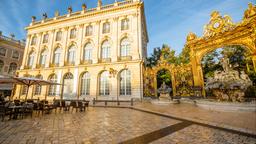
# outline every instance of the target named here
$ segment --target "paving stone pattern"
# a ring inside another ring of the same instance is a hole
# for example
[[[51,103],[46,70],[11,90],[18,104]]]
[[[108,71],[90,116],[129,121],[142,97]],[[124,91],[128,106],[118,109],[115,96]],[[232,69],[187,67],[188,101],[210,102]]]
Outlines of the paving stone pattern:
[[[43,143],[64,144],[94,144],[119,143],[123,143],[139,139],[148,139],[150,135],[155,134],[157,135],[149,142],[156,143],[194,143],[198,144],[209,143],[255,143],[256,139],[227,132],[206,127],[190,124],[169,133],[163,132],[183,123],[184,122],[160,116],[126,108],[95,108],[91,107],[85,112],[61,112],[42,115],[38,116],[34,114],[33,118],[28,117],[21,120],[15,120],[0,122],[0,143],[7,144],[39,144]],[[158,136],[157,132],[161,133]]]

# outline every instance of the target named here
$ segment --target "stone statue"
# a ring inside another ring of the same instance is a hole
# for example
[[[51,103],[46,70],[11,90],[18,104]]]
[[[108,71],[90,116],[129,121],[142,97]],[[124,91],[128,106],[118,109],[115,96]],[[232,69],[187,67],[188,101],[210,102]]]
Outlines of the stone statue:
[[[252,85],[252,81],[249,78],[247,74],[243,71],[240,72],[233,70],[229,63],[229,60],[225,54],[221,62],[224,71],[215,71],[214,73],[214,77],[212,78],[208,78],[206,82],[206,87],[205,85],[206,90],[212,90],[214,96],[216,96],[217,100],[220,101],[230,101],[234,102],[238,101],[239,102],[243,102],[245,94],[244,93],[248,87]]]
[[[58,17],[60,15],[59,12],[60,11],[55,11],[55,15],[54,13],[55,17]]]
[[[165,84],[165,82],[163,82],[158,90],[158,93],[160,93],[160,95],[159,99],[162,100],[169,100],[170,96],[170,93],[172,90],[170,87]]]
[[[47,13],[43,13],[43,15],[42,15],[44,20],[47,19],[48,15],[47,17]]]
[[[221,61],[222,66],[224,71],[227,72],[228,72],[230,68],[229,64],[230,66],[229,61],[229,60],[227,56],[225,54]]]

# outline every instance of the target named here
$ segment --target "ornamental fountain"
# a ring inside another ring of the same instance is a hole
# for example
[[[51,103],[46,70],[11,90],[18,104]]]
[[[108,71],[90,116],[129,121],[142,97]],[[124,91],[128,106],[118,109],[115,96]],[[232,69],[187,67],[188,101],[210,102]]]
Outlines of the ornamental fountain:
[[[222,67],[223,67],[223,71],[215,71],[214,73],[214,77],[212,78],[208,78],[206,84],[206,90],[212,90],[214,96],[216,96],[217,100],[220,101],[225,101],[240,102],[244,102],[245,91],[246,91],[248,87],[252,85],[252,81],[249,78],[247,74],[243,71],[240,72],[233,69],[229,63],[229,59],[225,54],[221,61]]]

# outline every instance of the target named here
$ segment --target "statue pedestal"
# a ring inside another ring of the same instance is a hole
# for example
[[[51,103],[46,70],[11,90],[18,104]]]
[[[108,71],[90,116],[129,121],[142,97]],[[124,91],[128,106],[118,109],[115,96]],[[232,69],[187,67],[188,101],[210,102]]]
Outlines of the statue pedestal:
[[[170,101],[171,100],[170,95],[169,93],[164,94],[162,93],[161,92],[159,99],[159,101]]]
[[[162,93],[161,92],[159,99],[157,100],[152,100],[151,102],[152,104],[161,105],[178,104],[180,102],[175,101],[172,101],[169,93],[164,94]]]

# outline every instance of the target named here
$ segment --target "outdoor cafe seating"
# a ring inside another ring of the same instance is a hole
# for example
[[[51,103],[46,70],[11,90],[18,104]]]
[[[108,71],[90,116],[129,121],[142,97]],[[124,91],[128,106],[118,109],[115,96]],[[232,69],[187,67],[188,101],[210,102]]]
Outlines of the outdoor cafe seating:
[[[54,100],[50,102],[46,100],[31,99],[27,99],[27,101],[21,100],[16,100],[4,102],[3,101],[0,105],[0,116],[4,122],[5,116],[9,117],[9,120],[14,119],[21,119],[29,115],[32,117],[34,113],[38,115],[41,113],[42,115],[45,114],[50,114],[54,109],[56,114],[57,110],[65,112],[72,110],[71,113],[75,109],[77,113],[78,109],[80,112],[84,111],[84,113],[89,106],[89,101],[81,100]]]

